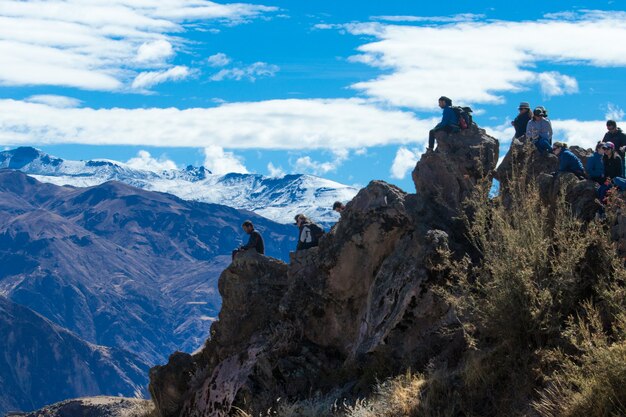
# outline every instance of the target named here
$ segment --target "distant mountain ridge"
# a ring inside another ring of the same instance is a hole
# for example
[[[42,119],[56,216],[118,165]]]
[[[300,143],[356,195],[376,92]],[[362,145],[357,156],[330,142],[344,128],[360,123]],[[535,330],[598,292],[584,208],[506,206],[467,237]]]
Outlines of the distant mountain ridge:
[[[215,175],[205,168],[189,166],[180,170],[166,170],[158,172],[136,169],[120,162],[105,160],[72,161],[54,157],[32,147],[22,147],[11,150],[0,152],[0,168],[16,169],[33,176],[43,182],[81,187],[93,186],[114,180],[147,190],[171,193],[186,200],[197,201],[226,205],[234,208],[248,210],[280,223],[291,223],[295,214],[303,213],[327,227],[337,221],[337,214],[332,211],[333,201],[348,201],[358,192],[356,188],[314,176],[299,174],[286,175],[280,178],[271,178],[256,174],[244,174],[232,173],[224,175]]]
[[[250,217],[265,237],[267,254],[282,259],[288,259],[288,254],[295,246],[295,227],[276,223],[253,214],[218,205],[186,201],[169,194],[150,192],[114,181],[88,188],[61,187],[40,182],[18,171],[0,169],[0,266],[0,294],[39,313],[55,323],[72,331],[89,342],[129,350],[151,364],[161,361],[173,350],[193,351],[199,347],[208,334],[210,324],[219,310],[221,302],[216,286],[218,275],[230,262],[230,251],[245,239],[240,224]]]
[[[99,394],[134,396],[145,392],[149,365],[138,357],[122,349],[99,346],[86,342],[71,332],[54,324],[31,310],[0,296],[0,335],[3,339],[0,348],[0,416],[11,410],[31,410],[66,398]]]

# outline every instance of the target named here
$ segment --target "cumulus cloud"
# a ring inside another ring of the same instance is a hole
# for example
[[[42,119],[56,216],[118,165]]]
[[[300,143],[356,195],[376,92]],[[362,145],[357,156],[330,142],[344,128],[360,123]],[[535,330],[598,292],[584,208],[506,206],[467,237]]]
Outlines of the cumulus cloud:
[[[375,40],[360,46],[352,61],[384,69],[384,73],[376,78],[354,84],[353,88],[371,97],[393,105],[432,110],[436,104],[436,98],[443,94],[466,103],[499,103],[505,101],[501,93],[522,91],[538,83],[546,95],[570,94],[579,90],[576,80],[569,76],[554,72],[542,72],[536,68],[542,63],[557,63],[561,65],[589,65],[603,67],[626,66],[626,43],[616,43],[615,39],[626,39],[626,12],[589,12],[566,20],[549,17],[541,20],[516,22],[506,21],[465,21],[441,24],[432,23],[396,25],[378,22],[344,24],[341,28],[356,36],[372,36]],[[525,34],[529,34],[542,42],[529,42]],[[318,26],[318,29],[335,28],[331,25]]]
[[[218,53],[209,57],[207,60],[210,66],[217,67],[222,67],[227,65],[230,64],[231,60],[226,54],[222,53]]]
[[[145,170],[155,172],[160,172],[166,170],[172,170],[177,169],[177,165],[172,161],[164,157],[157,159],[153,158],[149,152],[144,150],[138,152],[136,157],[132,158],[125,163],[132,168],[140,170]]]
[[[174,55],[174,50],[172,44],[166,40],[162,39],[156,41],[146,42],[141,45],[138,50],[136,60],[141,63],[150,63],[159,65]]]
[[[80,106],[82,103],[82,101],[75,98],[65,96],[55,95],[35,95],[28,97],[25,101],[33,103],[45,104],[51,107],[62,108],[71,108]]]
[[[155,85],[168,81],[177,81],[182,80],[190,76],[191,72],[187,66],[176,66],[167,70],[161,71],[157,71],[143,72],[137,75],[132,84],[132,88],[135,89],[142,90],[147,89]]]
[[[278,66],[262,62],[257,62],[245,67],[238,67],[221,70],[209,78],[213,81],[221,81],[227,79],[232,79],[238,81],[245,79],[250,81],[254,81],[258,78],[273,77],[279,70]]]
[[[390,171],[392,178],[399,179],[404,179],[406,175],[410,170],[414,169],[416,164],[419,159],[421,153],[416,149],[411,150],[405,147],[400,147],[397,152],[392,164]]]
[[[297,158],[295,162],[292,165],[295,172],[310,173],[316,175],[323,175],[335,171],[348,159],[349,153],[348,149],[338,149],[331,149],[334,155],[333,159],[329,161],[323,162],[313,160],[310,156],[305,156]]]
[[[351,149],[392,144],[426,143],[429,129],[437,123],[437,118],[419,119],[411,112],[381,109],[362,99],[302,100],[291,99],[244,103],[228,103],[217,107],[181,109],[174,108],[114,109],[75,108],[59,109],[46,105],[14,100],[0,100],[0,112],[2,119],[0,126],[0,143],[14,145],[23,144],[80,143],[84,144],[201,147],[216,145],[229,149],[274,149],[281,150],[328,149]]]
[[[0,9],[0,85],[49,85],[73,87],[84,89],[112,91],[124,89],[140,71],[164,65],[164,60],[171,58],[182,41],[175,34],[183,32],[188,24],[200,25],[208,20],[230,24],[240,23],[279,10],[274,7],[241,3],[221,4],[206,0],[187,0],[149,1],[121,0],[110,1],[98,0],[3,0]]]
[[[213,174],[240,173],[249,173],[243,163],[243,159],[231,152],[225,152],[222,147],[215,145],[204,147],[205,159],[204,166],[208,168]]]
[[[575,78],[555,72],[543,72],[538,75],[538,80],[543,95],[547,97],[569,94],[578,92],[578,84]]]
[[[401,15],[392,15],[374,16],[370,19],[374,20],[394,22],[433,22],[442,23],[459,22],[470,21],[484,18],[485,16],[481,14],[476,14],[467,13],[463,14],[459,14],[452,16],[423,16]]]
[[[625,114],[623,110],[618,106],[613,104],[614,103],[608,103],[607,106],[607,110],[605,116],[606,120],[611,120],[618,121],[623,120]]]
[[[269,176],[275,178],[280,178],[284,176],[285,174],[284,170],[279,166],[280,167],[275,167],[273,163],[269,162],[267,166],[267,169],[269,173]]]

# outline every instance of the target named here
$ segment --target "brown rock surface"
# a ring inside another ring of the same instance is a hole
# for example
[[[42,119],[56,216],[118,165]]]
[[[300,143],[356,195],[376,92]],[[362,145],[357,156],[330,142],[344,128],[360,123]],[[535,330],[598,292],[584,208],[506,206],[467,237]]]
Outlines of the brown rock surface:
[[[161,416],[227,416],[233,405],[258,413],[267,409],[278,398],[300,398],[338,388],[345,396],[367,385],[367,375],[383,376],[413,366],[419,370],[454,347],[459,333],[442,334],[439,329],[454,322],[455,314],[432,290],[432,284],[439,282],[442,249],[459,245],[450,238],[463,233],[451,217],[480,180],[491,175],[498,157],[498,141],[476,128],[454,135],[439,136],[437,150],[424,156],[413,173],[417,194],[409,194],[381,181],[373,181],[349,203],[335,227],[321,239],[319,247],[293,253],[289,265],[256,254],[239,258],[221,274],[219,288],[223,298],[222,310],[203,351],[193,356],[196,375],[189,380],[186,392],[179,397],[178,407],[158,408]],[[151,382],[151,391],[155,397],[168,388],[154,377]],[[172,363],[159,368],[162,372],[177,372]]]

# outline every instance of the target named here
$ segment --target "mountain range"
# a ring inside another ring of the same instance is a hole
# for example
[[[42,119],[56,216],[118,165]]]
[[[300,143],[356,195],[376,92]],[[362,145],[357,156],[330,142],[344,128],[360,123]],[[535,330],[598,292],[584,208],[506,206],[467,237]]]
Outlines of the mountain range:
[[[0,296],[0,333],[2,340],[0,349],[0,414],[10,410],[31,410],[70,397],[100,394],[133,396],[144,392],[147,381],[147,375],[149,364],[125,350],[95,345],[86,342],[71,332],[55,324],[29,309]]]
[[[222,175],[215,175],[205,168],[189,166],[184,169],[166,170],[157,172],[138,169],[117,161],[103,160],[71,161],[55,157],[31,147],[21,147],[11,150],[0,152],[0,168],[18,169],[42,181],[59,185],[71,185],[79,187],[93,186],[114,180],[147,190],[171,193],[183,199],[224,205],[240,209],[248,210],[280,223],[291,223],[296,213],[303,213],[326,227],[336,222],[339,216],[331,210],[334,201],[346,202],[356,195],[358,189],[312,175],[294,174],[276,178],[265,177],[257,174],[243,174],[233,173]]]
[[[147,191],[116,181],[83,188],[43,183],[19,171],[4,168],[0,173],[0,296],[12,305],[3,311],[32,311],[12,316],[28,314],[40,318],[38,326],[45,330],[19,331],[20,322],[10,318],[3,321],[0,336],[4,340],[10,338],[13,342],[4,346],[4,361],[1,365],[2,387],[15,386],[9,393],[15,401],[4,406],[36,407],[55,401],[87,394],[130,394],[145,383],[149,366],[165,361],[170,353],[177,350],[192,352],[201,346],[209,334],[209,329],[221,306],[217,285],[218,275],[231,263],[231,250],[248,238],[240,228],[244,220],[251,219],[264,237],[267,255],[285,260],[296,245],[297,232],[294,226],[277,223],[250,212],[219,205],[183,200],[170,194]],[[37,359],[48,342],[33,345],[32,335],[57,334],[59,340],[48,338],[52,356],[42,362]],[[49,387],[55,394],[29,403],[29,389],[45,391],[47,381],[57,382]],[[46,376],[57,367],[55,359],[66,365],[67,373],[58,372],[59,380]],[[70,376],[72,368],[79,375],[91,375],[91,379],[76,384]],[[104,381],[122,381],[108,384],[95,381],[98,374],[105,374]],[[119,378],[105,369],[119,369]],[[31,385],[22,390],[15,380]],[[108,355],[112,357],[106,364],[103,358]]]

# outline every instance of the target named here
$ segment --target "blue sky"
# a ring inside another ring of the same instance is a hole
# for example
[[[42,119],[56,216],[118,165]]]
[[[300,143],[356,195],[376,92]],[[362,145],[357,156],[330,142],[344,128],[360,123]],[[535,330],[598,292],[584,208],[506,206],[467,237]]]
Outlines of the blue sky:
[[[201,0],[67,0],[26,1],[0,0],[0,146],[7,148],[29,144],[66,159],[108,158],[151,169],[203,164],[215,172],[243,171],[271,175],[296,172],[311,173],[348,184],[366,185],[371,179],[384,179],[412,192],[410,171],[424,149],[428,132],[440,116],[436,98],[443,94],[476,110],[475,121],[499,139],[505,151],[513,133],[510,124],[520,100],[548,107],[557,139],[589,147],[603,136],[606,117],[623,120],[626,94],[626,13],[623,3],[615,1],[572,2],[552,1],[520,7],[522,3],[483,1],[417,2],[399,1],[256,1],[244,3],[218,3]]]

